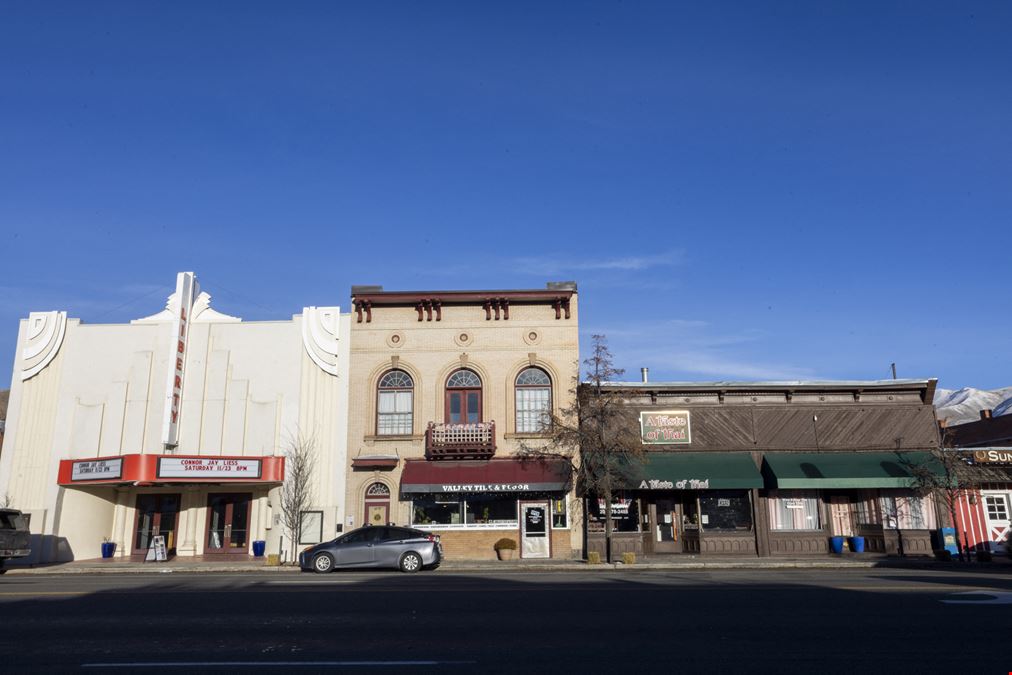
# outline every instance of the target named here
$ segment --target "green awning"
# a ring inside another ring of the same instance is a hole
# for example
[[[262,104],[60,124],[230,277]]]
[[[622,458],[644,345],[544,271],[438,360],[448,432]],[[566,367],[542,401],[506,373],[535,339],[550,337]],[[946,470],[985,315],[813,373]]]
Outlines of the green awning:
[[[944,475],[942,468],[929,452],[913,451],[909,452],[837,452],[815,453],[765,453],[763,473],[768,480],[768,487],[783,488],[908,488],[914,486],[917,467],[923,467],[936,475]]]
[[[718,452],[648,452],[642,464],[633,471],[627,487],[631,489],[674,490],[709,489],[747,489],[764,487],[763,478],[750,453]]]

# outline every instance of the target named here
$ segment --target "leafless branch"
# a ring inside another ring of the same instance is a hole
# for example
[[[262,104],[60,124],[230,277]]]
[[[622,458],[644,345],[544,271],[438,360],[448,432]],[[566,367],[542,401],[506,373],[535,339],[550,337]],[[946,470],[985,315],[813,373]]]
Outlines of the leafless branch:
[[[289,440],[285,452],[285,479],[281,492],[281,511],[284,528],[289,534],[293,556],[300,539],[302,514],[312,505],[314,499],[313,490],[313,476],[315,472],[317,456],[315,436],[305,436],[301,431]]]
[[[587,381],[583,386],[574,378],[570,405],[552,414],[546,435],[537,441],[523,442],[519,455],[522,459],[546,462],[567,467],[569,480],[576,484],[577,494],[599,496],[605,500],[605,530],[607,558],[610,562],[612,530],[611,507],[614,492],[621,490],[638,467],[644,453],[636,412],[621,396],[601,386],[624,372],[614,367],[605,336],[594,334],[592,356],[584,361]]]

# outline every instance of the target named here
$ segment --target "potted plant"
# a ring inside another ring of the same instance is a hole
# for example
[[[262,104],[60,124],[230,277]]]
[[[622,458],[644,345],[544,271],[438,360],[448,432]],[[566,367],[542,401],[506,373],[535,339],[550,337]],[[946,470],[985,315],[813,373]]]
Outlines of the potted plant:
[[[494,547],[499,560],[511,560],[517,547],[516,541],[512,539],[504,537],[495,542]]]
[[[103,538],[103,541],[101,545],[101,557],[104,559],[109,559],[114,556],[115,548],[115,542],[110,541],[109,538]]]

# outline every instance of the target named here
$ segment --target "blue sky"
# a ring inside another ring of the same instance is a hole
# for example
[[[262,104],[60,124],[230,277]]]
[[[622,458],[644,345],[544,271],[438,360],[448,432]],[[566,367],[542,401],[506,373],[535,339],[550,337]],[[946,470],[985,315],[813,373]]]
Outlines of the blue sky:
[[[943,387],[1012,385],[1008,354],[1012,317],[1003,289],[1012,241],[1012,5],[1005,3],[358,3],[9,3],[0,6],[0,356],[0,382],[9,382],[18,320],[34,310],[64,309],[88,322],[117,322],[158,311],[179,270],[195,270],[218,309],[252,319],[287,317],[309,304],[347,306],[351,283],[379,283],[390,289],[541,287],[550,278],[580,282],[582,334],[604,333],[630,377],[646,364],[656,379],[884,378],[895,360],[900,377],[939,377]]]

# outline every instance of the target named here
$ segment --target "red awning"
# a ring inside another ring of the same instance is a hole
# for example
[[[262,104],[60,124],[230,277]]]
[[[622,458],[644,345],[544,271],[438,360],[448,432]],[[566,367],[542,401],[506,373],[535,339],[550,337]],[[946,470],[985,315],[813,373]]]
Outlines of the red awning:
[[[570,482],[570,468],[566,460],[543,460],[494,459],[486,461],[442,461],[406,460],[401,479],[401,493],[409,494],[454,493],[511,493],[568,491]]]
[[[141,454],[124,455],[60,461],[58,484],[64,486],[105,485],[137,485],[193,483],[247,483],[251,484],[280,483],[284,480],[284,457],[274,456],[196,456]]]

